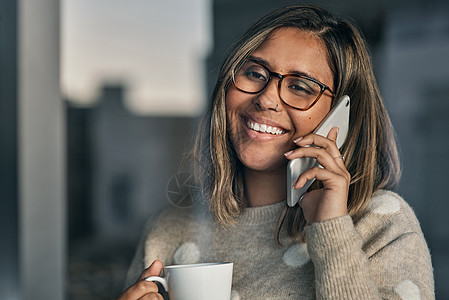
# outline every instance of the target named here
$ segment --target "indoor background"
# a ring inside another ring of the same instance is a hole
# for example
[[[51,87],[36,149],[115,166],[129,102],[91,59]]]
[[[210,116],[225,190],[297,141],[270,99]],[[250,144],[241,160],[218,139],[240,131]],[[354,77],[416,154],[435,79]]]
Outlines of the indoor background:
[[[0,49],[0,200],[3,243],[0,249],[0,299],[28,299],[34,294],[39,299],[112,299],[122,291],[127,270],[145,222],[173,202],[167,195],[167,184],[180,170],[185,153],[189,151],[200,116],[206,104],[226,50],[253,22],[274,9],[301,1],[233,0],[146,1],[102,0],[43,0],[34,2],[1,0],[0,15],[1,34]],[[403,174],[398,192],[415,209],[430,248],[435,272],[437,299],[449,299],[449,223],[446,215],[449,208],[445,186],[448,181],[449,155],[449,5],[445,1],[381,0],[367,2],[347,1],[310,1],[306,3],[322,6],[344,17],[350,17],[361,27],[368,41],[380,89],[391,117],[399,144]],[[49,270],[36,270],[37,265]]]

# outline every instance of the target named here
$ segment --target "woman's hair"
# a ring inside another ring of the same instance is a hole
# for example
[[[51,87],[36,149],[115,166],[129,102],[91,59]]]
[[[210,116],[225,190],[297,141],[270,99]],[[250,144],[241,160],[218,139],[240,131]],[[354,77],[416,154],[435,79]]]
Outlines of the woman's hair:
[[[360,216],[372,195],[377,189],[395,189],[400,176],[400,168],[394,135],[391,123],[381,98],[364,38],[358,28],[348,21],[335,17],[324,9],[312,6],[289,6],[270,13],[253,25],[229,50],[219,73],[217,82],[212,94],[212,100],[200,125],[194,148],[195,174],[204,195],[208,201],[217,221],[223,225],[231,224],[246,205],[245,197],[242,165],[235,153],[227,131],[225,100],[226,92],[231,82],[231,71],[241,65],[249,55],[277,29],[285,27],[292,27],[312,33],[323,41],[327,49],[328,63],[334,75],[334,88],[336,96],[333,101],[346,94],[350,96],[351,100],[349,132],[346,141],[341,150],[345,158],[345,165],[352,177],[349,189],[348,212],[355,220]],[[289,236],[300,240],[304,239],[303,230],[305,223],[300,206],[285,208],[278,225],[276,239],[282,224],[286,225]],[[319,181],[311,188],[319,188]]]

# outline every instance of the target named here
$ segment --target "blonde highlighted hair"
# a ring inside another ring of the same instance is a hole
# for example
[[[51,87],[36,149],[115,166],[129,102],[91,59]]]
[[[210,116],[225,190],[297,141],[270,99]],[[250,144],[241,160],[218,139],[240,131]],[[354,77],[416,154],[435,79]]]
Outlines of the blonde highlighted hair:
[[[212,100],[199,128],[194,149],[196,179],[218,222],[223,225],[231,225],[246,205],[242,166],[235,153],[227,131],[225,103],[226,92],[231,82],[231,71],[239,67],[252,52],[275,30],[284,27],[292,27],[312,33],[321,39],[327,48],[328,62],[334,76],[335,99],[346,94],[351,97],[350,127],[347,139],[341,150],[345,158],[345,164],[352,177],[349,190],[348,209],[350,215],[355,219],[359,217],[374,192],[379,189],[394,189],[399,181],[400,171],[398,155],[391,122],[382,101],[374,75],[366,43],[359,29],[351,22],[335,17],[324,9],[312,6],[289,6],[270,13],[253,25],[230,49],[220,70],[217,82],[212,95]],[[276,234],[276,241],[281,226],[285,224],[289,237],[300,240],[304,239],[303,231],[305,220],[299,207],[286,208],[280,218]],[[320,188],[319,182],[311,188]]]

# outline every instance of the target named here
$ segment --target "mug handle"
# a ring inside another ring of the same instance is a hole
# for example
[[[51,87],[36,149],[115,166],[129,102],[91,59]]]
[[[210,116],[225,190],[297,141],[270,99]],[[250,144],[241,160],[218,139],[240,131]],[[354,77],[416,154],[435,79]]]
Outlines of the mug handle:
[[[162,277],[156,276],[151,276],[146,278],[143,280],[148,281],[155,281],[161,283],[165,290],[166,291],[168,292],[168,287],[166,279]]]

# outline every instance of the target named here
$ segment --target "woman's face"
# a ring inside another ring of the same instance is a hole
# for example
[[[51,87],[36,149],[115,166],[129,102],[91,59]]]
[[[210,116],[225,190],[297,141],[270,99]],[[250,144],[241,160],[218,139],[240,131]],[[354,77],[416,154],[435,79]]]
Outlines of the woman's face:
[[[274,77],[266,88],[258,94],[250,94],[240,91],[231,84],[226,94],[226,106],[228,129],[232,143],[239,158],[245,167],[257,171],[278,171],[284,168],[287,162],[283,154],[296,147],[292,140],[312,132],[323,119],[330,110],[332,99],[329,93],[324,93],[316,104],[307,111],[301,111],[290,107],[284,104],[279,97],[277,89],[278,79]],[[261,61],[270,71],[282,74],[295,73],[303,73],[323,83],[333,89],[333,75],[327,61],[327,54],[326,49],[322,41],[311,33],[294,28],[282,28],[275,31],[252,53],[251,57]],[[260,131],[260,127],[267,128],[277,127],[277,133],[281,130],[281,134],[276,134]],[[251,129],[247,123],[258,124],[259,130]]]

